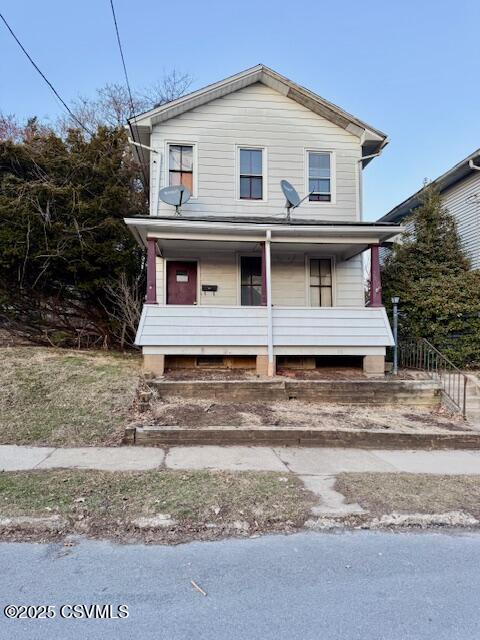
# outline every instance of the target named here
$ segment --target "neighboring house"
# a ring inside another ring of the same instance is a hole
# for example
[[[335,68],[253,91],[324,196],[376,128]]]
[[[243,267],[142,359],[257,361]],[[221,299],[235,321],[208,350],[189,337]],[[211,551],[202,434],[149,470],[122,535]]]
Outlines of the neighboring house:
[[[459,234],[462,244],[471,262],[471,269],[480,269],[480,149],[477,150],[431,183],[437,188],[441,195],[442,203],[456,221]],[[387,222],[401,223],[413,213],[420,203],[421,189],[398,205],[378,221]],[[414,232],[414,221],[408,221],[405,226],[409,231]]]
[[[366,373],[383,375],[385,350],[394,341],[381,299],[378,258],[378,246],[399,233],[398,224],[362,222],[361,184],[363,167],[387,144],[387,136],[263,65],[259,65],[131,119],[138,154],[148,161],[150,176],[150,216],[125,220],[140,244],[147,247],[147,293],[136,340],[143,350],[145,370],[162,375],[166,357],[172,366],[188,360],[194,364],[256,364],[258,374],[274,375],[277,359],[301,358],[310,365],[323,356],[360,356]],[[192,191],[192,197],[177,216],[174,208],[159,200],[159,188],[182,183]],[[371,248],[374,286],[370,306],[365,307],[361,253]],[[306,201],[292,212],[289,222],[279,181],[288,179]]]

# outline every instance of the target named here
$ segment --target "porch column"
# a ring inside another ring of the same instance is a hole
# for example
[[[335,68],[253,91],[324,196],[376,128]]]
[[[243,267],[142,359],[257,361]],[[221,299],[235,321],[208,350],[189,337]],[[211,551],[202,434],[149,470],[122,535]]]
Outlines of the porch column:
[[[266,288],[267,300],[267,352],[268,358],[267,375],[270,377],[274,376],[276,372],[276,366],[274,353],[273,336],[273,325],[272,302],[271,271],[271,231],[267,229],[266,238],[266,242],[264,243],[265,253]]]
[[[147,304],[157,304],[156,270],[156,250],[157,238],[147,238],[147,287],[145,300]]]
[[[267,306],[267,278],[266,255],[266,242],[261,242],[261,278],[262,282],[261,287],[261,306]]]
[[[379,249],[379,244],[375,245],[370,245],[371,255],[370,299],[370,306],[375,307],[379,307],[383,306],[382,301],[382,291],[380,270]]]

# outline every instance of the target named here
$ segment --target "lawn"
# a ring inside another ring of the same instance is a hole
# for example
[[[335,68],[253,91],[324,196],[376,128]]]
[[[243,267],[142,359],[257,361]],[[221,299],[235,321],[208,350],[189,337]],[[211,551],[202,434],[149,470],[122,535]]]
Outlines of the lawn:
[[[395,512],[402,513],[438,514],[453,511],[463,511],[480,520],[480,475],[441,475],[398,473],[343,473],[337,477],[335,489],[346,497],[346,502],[358,503],[375,517]]]
[[[106,352],[67,350],[37,347],[0,347],[0,444],[19,444],[64,446],[110,444],[119,442],[134,396],[140,371],[140,357],[135,354],[129,355]]]
[[[133,523],[136,518],[166,514],[176,523],[159,533],[161,540],[175,542],[193,538],[215,537],[238,530],[249,535],[256,532],[294,530],[302,526],[316,498],[304,489],[302,482],[294,475],[271,472],[240,472],[159,470],[146,472],[108,472],[77,470],[29,471],[0,473],[0,518],[26,516],[34,517],[58,515],[67,520],[68,524],[64,533],[79,532],[101,537],[128,539],[140,533]]]

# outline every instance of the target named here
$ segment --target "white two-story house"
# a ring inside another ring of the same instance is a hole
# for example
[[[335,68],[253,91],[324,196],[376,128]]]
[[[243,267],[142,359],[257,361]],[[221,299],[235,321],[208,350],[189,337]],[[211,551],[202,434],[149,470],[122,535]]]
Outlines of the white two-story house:
[[[362,170],[387,142],[386,135],[261,64],[136,117],[131,122],[136,150],[148,167],[150,178],[150,216],[125,219],[139,243],[147,249],[147,293],[136,339],[143,351],[145,369],[160,376],[165,367],[183,363],[256,366],[258,375],[275,375],[277,364],[286,359],[317,363],[324,357],[361,357],[366,374],[383,375],[385,351],[394,341],[382,302],[378,258],[379,246],[399,234],[398,224],[362,221]],[[178,214],[158,196],[162,187],[184,184],[193,195]],[[306,200],[287,215],[284,196],[279,183],[286,178]],[[370,304],[365,305],[362,252],[371,251],[372,279]]]

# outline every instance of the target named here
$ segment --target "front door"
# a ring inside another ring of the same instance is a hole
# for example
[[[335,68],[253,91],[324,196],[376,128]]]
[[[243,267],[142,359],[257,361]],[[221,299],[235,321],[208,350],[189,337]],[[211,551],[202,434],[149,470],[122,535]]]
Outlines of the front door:
[[[167,304],[178,305],[193,305],[197,303],[197,263],[190,261],[167,261],[167,293],[166,300]]]

